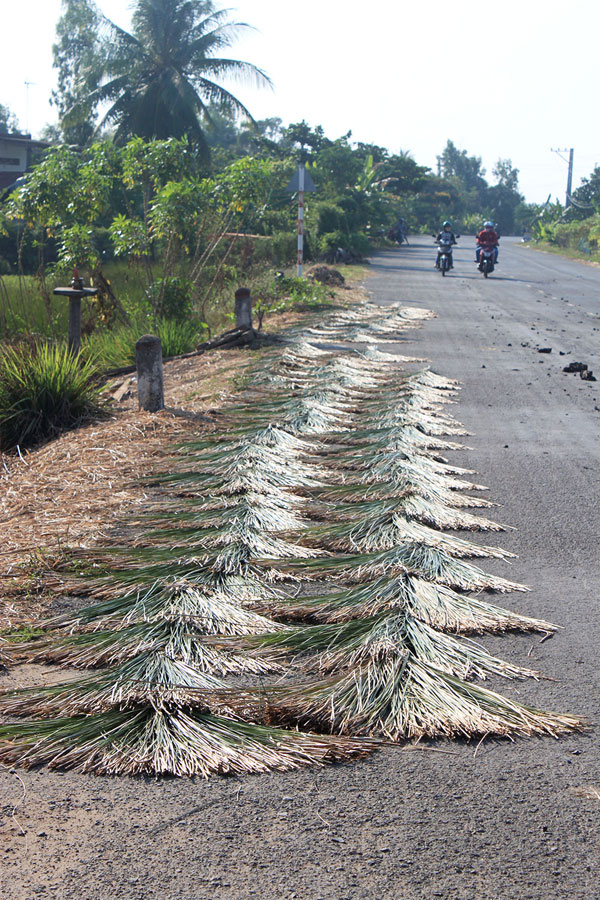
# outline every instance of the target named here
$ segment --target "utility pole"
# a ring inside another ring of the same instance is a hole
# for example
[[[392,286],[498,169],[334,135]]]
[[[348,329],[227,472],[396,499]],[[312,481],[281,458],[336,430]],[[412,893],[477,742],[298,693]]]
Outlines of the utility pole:
[[[565,205],[567,209],[571,205],[572,183],[573,169],[574,149],[571,147],[569,157],[569,163],[567,184],[566,197],[566,203]]]
[[[569,159],[562,155],[567,152],[567,149],[557,149],[551,148],[552,152],[554,152],[563,160],[568,163],[568,171],[565,209],[572,205],[571,195],[572,191],[573,164],[574,156],[574,150],[572,147],[569,151]]]

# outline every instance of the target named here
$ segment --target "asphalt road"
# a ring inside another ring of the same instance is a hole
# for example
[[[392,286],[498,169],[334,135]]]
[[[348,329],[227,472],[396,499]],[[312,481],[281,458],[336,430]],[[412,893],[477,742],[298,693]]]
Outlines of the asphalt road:
[[[29,835],[6,844],[0,884],[1,900],[142,900],[245,900],[256,897],[265,900],[433,900],[597,900],[600,896],[599,799],[580,795],[600,785],[600,758],[596,729],[559,740],[436,744],[433,749],[389,748],[365,761],[315,772],[205,781],[103,779],[42,771],[24,775],[27,795],[16,816]],[[502,685],[502,692],[547,709],[584,715],[600,723],[598,582],[600,385],[561,371],[569,361],[584,361],[600,375],[600,269],[537,253],[504,238],[499,269],[486,282],[474,269],[471,239],[462,238],[454,272],[444,279],[433,269],[434,242],[423,238],[374,258],[367,286],[378,303],[395,301],[433,308],[439,316],[417,333],[412,348],[430,358],[435,371],[462,379],[464,390],[454,413],[474,434],[459,461],[476,469],[502,507],[497,517],[518,529],[501,537],[501,545],[520,554],[513,564],[485,561],[485,568],[534,586],[532,594],[504,597],[506,606],[565,625],[552,640],[513,635],[484,641],[499,656],[535,666],[556,680]],[[15,801],[21,786],[13,779]]]

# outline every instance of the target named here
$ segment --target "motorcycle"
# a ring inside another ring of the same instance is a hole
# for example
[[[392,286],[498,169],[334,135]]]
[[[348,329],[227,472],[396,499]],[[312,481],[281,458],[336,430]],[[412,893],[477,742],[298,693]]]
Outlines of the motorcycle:
[[[489,274],[493,272],[495,267],[495,247],[490,245],[482,245],[480,250],[478,270],[481,271],[485,278],[487,278]]]
[[[440,269],[442,276],[445,276],[447,271],[452,268],[453,262],[452,252],[453,246],[451,236],[442,234],[439,240],[435,242],[438,244],[438,257],[436,260],[436,266]]]
[[[399,226],[393,226],[388,233],[388,239],[400,245],[405,242],[408,246],[408,241],[405,229]]]

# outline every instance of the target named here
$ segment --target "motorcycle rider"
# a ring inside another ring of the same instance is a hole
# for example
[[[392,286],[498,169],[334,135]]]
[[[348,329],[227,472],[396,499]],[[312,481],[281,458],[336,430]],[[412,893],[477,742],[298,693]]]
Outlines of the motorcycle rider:
[[[435,265],[438,269],[440,265],[441,250],[439,247],[441,241],[445,244],[450,243],[450,245],[456,245],[457,241],[454,232],[453,234],[451,223],[448,221],[444,221],[441,229],[436,238],[436,242],[438,245],[438,251]],[[452,254],[450,254],[450,268],[454,268]]]
[[[494,223],[490,221],[486,221],[483,228],[476,237],[476,262],[479,266],[481,249],[483,247],[494,249],[494,265],[498,265],[498,248],[499,236],[494,227]]]
[[[400,216],[395,225],[393,225],[388,234],[388,238],[400,244],[404,242],[408,243],[406,239],[407,228],[405,220]]]

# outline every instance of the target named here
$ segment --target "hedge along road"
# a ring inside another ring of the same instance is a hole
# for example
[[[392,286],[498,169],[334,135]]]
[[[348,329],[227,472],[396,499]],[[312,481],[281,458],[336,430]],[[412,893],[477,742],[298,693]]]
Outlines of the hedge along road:
[[[15,816],[29,828],[28,843],[13,841],[3,859],[0,896],[12,899],[243,900],[247,898],[314,900],[432,900],[593,900],[600,895],[598,831],[600,799],[579,795],[592,787],[600,790],[600,761],[595,730],[559,740],[484,741],[480,745],[438,742],[420,748],[388,748],[361,762],[320,770],[237,779],[188,780],[108,779],[48,772],[22,773],[27,793]],[[532,594],[496,597],[498,603],[566,626],[543,644],[539,636],[485,637],[483,644],[503,658],[537,668],[557,681],[491,684],[505,694],[542,708],[584,715],[600,723],[597,535],[598,531],[600,385],[561,371],[572,360],[595,367],[600,333],[600,270],[529,250],[503,238],[500,268],[486,282],[473,266],[472,239],[461,238],[454,271],[444,279],[433,268],[435,252],[431,239],[417,238],[409,246],[375,256],[367,286],[376,302],[396,301],[430,307],[439,314],[398,351],[428,356],[436,372],[461,379],[465,387],[453,413],[473,432],[470,451],[452,454],[460,465],[473,466],[502,508],[495,517],[518,528],[502,537],[502,546],[520,554],[513,565],[486,559],[484,569],[533,585]],[[18,802],[21,786],[5,772],[3,802]]]

